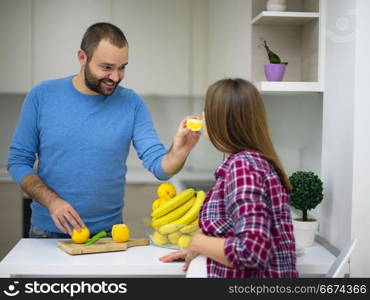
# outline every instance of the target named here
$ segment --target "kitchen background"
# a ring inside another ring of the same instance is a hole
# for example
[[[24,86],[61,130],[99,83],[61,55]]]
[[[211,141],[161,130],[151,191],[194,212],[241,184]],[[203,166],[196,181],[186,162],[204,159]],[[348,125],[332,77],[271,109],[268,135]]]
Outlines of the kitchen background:
[[[262,38],[269,39],[272,49],[277,51],[282,59],[289,62],[285,81],[312,81],[316,88],[291,88],[282,85],[276,90],[261,90],[268,115],[272,139],[289,176],[296,170],[314,171],[324,179],[326,193],[323,205],[310,212],[314,217],[326,216],[326,228],[320,228],[320,232],[339,248],[348,240],[352,230],[350,217],[345,220],[345,213],[350,211],[352,187],[344,188],[345,183],[352,180],[353,162],[343,161],[344,167],[349,166],[352,171],[340,178],[336,177],[342,169],[334,167],[337,160],[355,152],[349,144],[354,138],[353,103],[337,106],[334,102],[341,103],[354,95],[354,86],[350,85],[349,90],[343,91],[337,82],[353,82],[351,75],[358,72],[354,64],[347,65],[355,60],[355,40],[344,44],[329,40],[325,49],[325,25],[335,29],[337,19],[355,8],[357,1],[327,0],[327,9],[307,26],[281,26],[251,25],[251,20],[260,8],[266,6],[266,0],[67,0],[0,0],[0,148],[0,237],[0,260],[23,235],[22,193],[6,173],[8,147],[24,97],[31,87],[40,81],[75,74],[80,70],[76,55],[82,36],[87,27],[95,22],[108,21],[118,25],[125,33],[130,45],[129,63],[123,85],[134,89],[141,94],[149,108],[158,134],[168,148],[180,122],[188,114],[201,115],[206,87],[216,80],[227,77],[239,77],[261,82],[263,66],[267,61],[264,50],[257,46]],[[132,228],[133,236],[138,237],[145,235],[141,219],[149,214],[151,203],[156,197],[155,191],[159,182],[145,170],[133,149],[128,158],[127,192],[125,214],[125,222]],[[189,185],[208,188],[212,182],[213,172],[222,160],[222,155],[214,149],[208,140],[202,138],[189,157],[183,170],[172,179],[178,187]],[[289,11],[303,11],[309,9],[316,12],[325,7],[320,0],[287,0]],[[343,69],[336,66],[333,56],[337,57],[345,53],[348,63]],[[343,204],[339,210],[334,208],[334,202]],[[341,139],[333,137],[342,133],[347,134]],[[332,214],[336,211],[341,214],[340,218]],[[329,74],[335,75],[327,80]]]

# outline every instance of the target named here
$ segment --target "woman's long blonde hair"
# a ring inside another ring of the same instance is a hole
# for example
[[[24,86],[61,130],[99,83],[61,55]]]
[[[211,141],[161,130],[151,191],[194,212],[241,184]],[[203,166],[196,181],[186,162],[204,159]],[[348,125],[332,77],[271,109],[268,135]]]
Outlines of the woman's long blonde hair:
[[[291,185],[272,143],[268,127],[266,113],[262,98],[260,94],[253,84],[245,80],[239,79],[224,79],[216,82],[207,89],[204,112],[208,135],[213,145],[219,150],[224,153],[237,153],[246,150],[254,151],[263,155],[275,168],[283,185],[290,191]]]

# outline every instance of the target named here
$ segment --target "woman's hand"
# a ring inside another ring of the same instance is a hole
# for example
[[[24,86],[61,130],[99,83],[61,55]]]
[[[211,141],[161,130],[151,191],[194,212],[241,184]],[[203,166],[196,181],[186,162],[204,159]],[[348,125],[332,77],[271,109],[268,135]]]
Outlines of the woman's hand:
[[[199,253],[188,249],[184,249],[179,251],[173,252],[169,254],[159,258],[161,262],[169,262],[183,260],[185,261],[185,264],[183,266],[183,271],[187,271],[191,261],[196,257],[200,254]]]

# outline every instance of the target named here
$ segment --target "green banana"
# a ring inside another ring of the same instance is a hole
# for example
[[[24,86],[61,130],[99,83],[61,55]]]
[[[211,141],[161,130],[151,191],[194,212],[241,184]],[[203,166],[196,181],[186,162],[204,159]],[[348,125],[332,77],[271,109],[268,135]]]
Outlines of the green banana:
[[[182,227],[182,226],[173,222],[173,223],[166,224],[158,228],[159,233],[163,235],[170,234],[176,231]]]
[[[152,227],[158,229],[161,225],[166,224],[178,219],[184,215],[193,205],[196,199],[196,197],[192,197],[187,201],[177,208],[162,216],[153,220],[151,224]]]
[[[188,225],[187,225],[183,227],[179,230],[182,233],[191,233],[197,231],[199,229],[198,222],[198,218],[195,219],[195,220]]]
[[[158,245],[163,245],[167,243],[168,241],[167,237],[166,236],[159,233],[160,232],[155,231],[153,234],[152,238],[154,243]]]
[[[151,216],[154,217],[158,218],[175,209],[187,201],[194,196],[195,192],[193,188],[189,188],[167,201],[152,212]]]
[[[188,235],[185,234],[180,236],[177,243],[179,247],[183,249],[184,248],[188,247],[189,243],[190,245],[191,237]]]
[[[198,216],[203,202],[206,197],[206,195],[204,191],[197,191],[196,195],[196,199],[192,207],[180,218],[171,223],[175,225],[178,224],[187,225],[193,221]]]
[[[169,242],[176,245],[178,241],[178,240],[182,234],[178,231],[176,231],[172,233],[167,236],[169,241],[171,241]]]

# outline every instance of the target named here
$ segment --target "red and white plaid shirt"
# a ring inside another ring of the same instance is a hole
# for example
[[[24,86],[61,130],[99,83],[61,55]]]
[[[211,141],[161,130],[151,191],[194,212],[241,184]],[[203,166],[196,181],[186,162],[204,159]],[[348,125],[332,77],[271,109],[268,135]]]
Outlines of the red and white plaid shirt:
[[[226,278],[235,277],[273,278],[282,277],[298,277],[296,265],[295,242],[289,204],[289,197],[285,188],[282,184],[274,167],[260,154],[249,151],[245,151],[230,155],[218,168],[215,173],[215,182],[204,201],[200,214],[200,227],[205,235],[226,238],[224,253],[233,267],[229,268],[207,257],[207,271],[208,277],[222,277]]]

